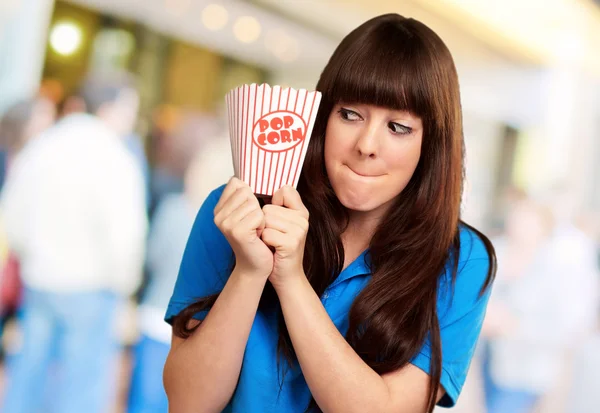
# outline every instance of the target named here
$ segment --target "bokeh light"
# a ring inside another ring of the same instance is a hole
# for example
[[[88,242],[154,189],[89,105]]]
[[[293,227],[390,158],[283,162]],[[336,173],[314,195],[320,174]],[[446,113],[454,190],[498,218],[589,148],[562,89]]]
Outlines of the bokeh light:
[[[202,22],[206,28],[212,31],[216,31],[222,29],[227,24],[228,20],[228,13],[226,9],[222,6],[217,4],[211,4],[204,8],[202,15]]]
[[[50,44],[53,50],[57,53],[64,56],[69,56],[75,54],[80,47],[82,43],[83,36],[82,31],[78,25],[72,22],[65,22],[58,22],[52,29],[50,35]]]
[[[240,42],[245,43],[252,43],[256,41],[260,36],[261,32],[261,25],[254,17],[250,16],[242,16],[236,20],[233,27],[233,31],[235,36]]]

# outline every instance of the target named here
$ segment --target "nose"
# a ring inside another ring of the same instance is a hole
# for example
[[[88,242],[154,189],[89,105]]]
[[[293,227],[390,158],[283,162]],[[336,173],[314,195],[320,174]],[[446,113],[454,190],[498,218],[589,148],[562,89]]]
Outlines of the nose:
[[[358,137],[355,147],[359,153],[361,157],[366,157],[373,158],[377,157],[379,144],[377,136],[378,135],[375,126],[370,125],[364,129]]]

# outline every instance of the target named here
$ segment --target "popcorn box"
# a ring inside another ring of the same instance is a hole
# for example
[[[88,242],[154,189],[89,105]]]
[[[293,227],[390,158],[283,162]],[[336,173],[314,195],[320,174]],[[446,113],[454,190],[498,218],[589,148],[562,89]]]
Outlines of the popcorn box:
[[[233,163],[235,176],[248,184],[257,195],[272,196],[276,190],[285,185],[297,186],[321,99],[321,92],[302,90],[277,86],[250,84],[231,90],[226,96]]]

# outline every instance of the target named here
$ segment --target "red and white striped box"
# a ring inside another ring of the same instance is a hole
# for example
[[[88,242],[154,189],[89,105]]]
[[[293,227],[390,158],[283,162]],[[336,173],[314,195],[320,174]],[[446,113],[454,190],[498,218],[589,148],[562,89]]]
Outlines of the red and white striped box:
[[[275,191],[286,184],[296,188],[304,161],[321,99],[321,92],[302,90],[277,86],[250,84],[231,90],[226,96],[233,163],[235,176],[248,184],[257,195],[272,196]]]

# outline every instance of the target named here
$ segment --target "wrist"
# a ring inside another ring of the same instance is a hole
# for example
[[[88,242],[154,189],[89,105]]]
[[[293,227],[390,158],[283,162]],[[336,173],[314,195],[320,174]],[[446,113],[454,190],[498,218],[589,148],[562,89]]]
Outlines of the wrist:
[[[229,277],[244,284],[251,286],[261,286],[263,289],[268,279],[269,274],[262,274],[261,272],[254,270],[249,270],[242,268],[236,267]]]
[[[269,278],[277,294],[281,297],[291,293],[298,292],[302,288],[310,285],[306,276],[303,271],[296,274],[290,274],[282,278],[284,279],[277,279]]]

